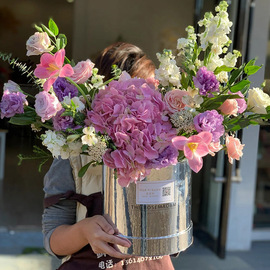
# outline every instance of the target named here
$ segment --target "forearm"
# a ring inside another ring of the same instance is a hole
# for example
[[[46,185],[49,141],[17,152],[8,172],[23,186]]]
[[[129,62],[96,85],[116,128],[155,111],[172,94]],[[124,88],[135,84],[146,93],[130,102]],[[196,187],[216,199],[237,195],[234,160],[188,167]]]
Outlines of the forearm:
[[[79,222],[72,225],[62,225],[56,228],[52,234],[50,238],[50,246],[52,251],[56,254],[60,256],[63,256],[72,254],[78,251],[86,245],[89,244],[87,240],[84,236],[81,229],[81,223],[83,222]]]

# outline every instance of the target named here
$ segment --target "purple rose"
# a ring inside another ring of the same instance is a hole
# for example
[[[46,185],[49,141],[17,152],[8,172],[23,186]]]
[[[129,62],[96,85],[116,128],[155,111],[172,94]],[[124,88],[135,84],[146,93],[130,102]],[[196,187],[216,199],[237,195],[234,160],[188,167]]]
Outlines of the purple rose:
[[[198,71],[195,78],[194,76],[193,79],[195,87],[199,88],[199,91],[200,95],[209,96],[209,97],[214,96],[210,93],[215,92],[219,92],[219,83],[216,77],[212,71],[206,70],[208,69],[204,66],[203,65]]]
[[[73,128],[73,117],[69,116],[61,116],[65,111],[65,109],[61,109],[61,110],[57,112],[55,116],[52,118],[53,124],[53,126],[56,131],[65,130],[68,128]]]
[[[219,139],[224,133],[223,120],[224,120],[223,116],[219,114],[216,110],[212,110],[210,111],[206,111],[195,116],[194,118],[194,122],[195,128],[199,133],[203,131],[207,131],[213,134],[213,142],[217,142]]]
[[[78,95],[78,89],[73,85],[68,82],[65,78],[60,77],[59,76],[53,84],[53,88],[55,93],[57,97],[60,102],[63,101],[63,100],[65,96],[70,96],[68,97],[72,98]]]
[[[0,103],[1,117],[3,119],[5,117],[9,118],[12,117],[16,114],[20,114],[24,113],[24,105],[28,105],[28,103],[26,99],[26,96],[21,92],[12,92],[8,90],[5,90],[3,94],[2,99]]]

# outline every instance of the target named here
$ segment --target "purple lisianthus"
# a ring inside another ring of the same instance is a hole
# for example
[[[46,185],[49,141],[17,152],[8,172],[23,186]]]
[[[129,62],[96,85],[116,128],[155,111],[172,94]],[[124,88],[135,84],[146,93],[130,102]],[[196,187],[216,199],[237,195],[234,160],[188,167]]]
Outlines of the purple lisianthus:
[[[212,133],[214,142],[217,142],[222,135],[223,135],[225,131],[223,125],[223,120],[224,120],[223,116],[219,114],[216,110],[212,110],[210,111],[206,111],[195,116],[194,118],[194,122],[195,128],[199,133],[203,131],[206,131]]]
[[[20,114],[24,113],[24,105],[28,105],[28,103],[26,99],[26,96],[21,92],[12,92],[8,90],[5,90],[3,94],[2,99],[0,104],[1,116],[2,120],[5,117],[9,118],[14,116],[16,114]]]
[[[214,96],[210,93],[215,92],[219,92],[219,83],[216,77],[212,71],[206,70],[208,69],[204,66],[197,71],[196,78],[194,75],[193,79],[195,87],[199,88],[199,91],[200,95],[212,97],[210,96]]]
[[[61,116],[65,111],[65,109],[60,109],[62,110],[58,111],[56,115],[52,118],[53,124],[54,129],[57,131],[66,130],[68,128],[73,128],[74,126],[73,121],[73,117],[69,116]]]
[[[178,150],[174,147],[171,145],[169,145],[160,153],[158,158],[150,161],[146,164],[146,168],[151,169],[162,168],[166,167],[170,165],[174,165],[179,161],[177,160],[178,154]]]
[[[53,87],[55,94],[60,102],[62,102],[65,96],[70,96],[68,97],[72,98],[78,95],[78,89],[73,85],[68,82],[65,78],[60,77],[59,76],[53,84]]]

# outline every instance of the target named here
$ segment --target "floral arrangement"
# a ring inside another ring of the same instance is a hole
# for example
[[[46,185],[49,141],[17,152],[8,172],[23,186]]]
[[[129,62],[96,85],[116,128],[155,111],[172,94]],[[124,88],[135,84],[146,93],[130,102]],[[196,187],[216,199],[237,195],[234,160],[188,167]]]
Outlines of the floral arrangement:
[[[51,18],[48,25],[35,26],[37,31],[26,43],[27,55],[41,55],[40,62],[32,72],[9,55],[0,54],[2,58],[8,60],[11,64],[19,66],[33,81],[40,90],[34,97],[26,93],[15,82],[10,81],[4,85],[4,91],[0,105],[1,118],[10,118],[10,123],[20,125],[31,125],[33,130],[41,132],[42,142],[54,157],[66,159],[83,154],[89,156],[89,162],[79,171],[79,176],[83,175],[90,165],[104,164],[116,170],[119,183],[124,186],[142,179],[150,173],[151,169],[158,169],[174,164],[186,158],[192,170],[198,172],[203,166],[202,157],[208,154],[213,155],[222,149],[227,151],[230,163],[242,156],[243,145],[235,135],[237,131],[249,125],[266,123],[270,116],[270,97],[260,88],[250,88],[248,77],[259,70],[261,66],[255,66],[255,59],[236,68],[237,59],[241,56],[239,51],[227,52],[231,42],[228,36],[232,23],[228,20],[227,3],[223,0],[216,8],[216,14],[206,13],[203,20],[199,21],[199,26],[205,28],[198,36],[190,25],[186,28],[187,38],[178,39],[176,57],[169,49],[157,54],[160,63],[154,78],[144,79],[130,77],[126,72],[122,72],[116,67],[112,67],[113,78],[105,83],[92,62],[88,59],[76,64],[65,56],[66,36],[60,33],[56,24]],[[34,99],[34,107],[28,104],[28,98]]]

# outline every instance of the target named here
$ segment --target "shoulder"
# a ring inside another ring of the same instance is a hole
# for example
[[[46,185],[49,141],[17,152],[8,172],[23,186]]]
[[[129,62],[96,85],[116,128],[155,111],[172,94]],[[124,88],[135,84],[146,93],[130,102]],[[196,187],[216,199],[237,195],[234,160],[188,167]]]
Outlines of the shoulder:
[[[50,196],[58,194],[65,193],[66,191],[73,190],[75,191],[75,185],[73,177],[72,170],[70,163],[71,162],[67,159],[55,158],[49,170],[46,174],[44,178],[44,187],[45,197]]]

